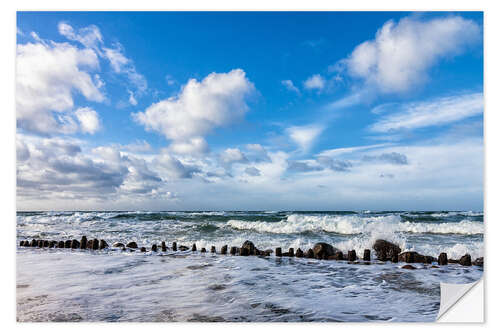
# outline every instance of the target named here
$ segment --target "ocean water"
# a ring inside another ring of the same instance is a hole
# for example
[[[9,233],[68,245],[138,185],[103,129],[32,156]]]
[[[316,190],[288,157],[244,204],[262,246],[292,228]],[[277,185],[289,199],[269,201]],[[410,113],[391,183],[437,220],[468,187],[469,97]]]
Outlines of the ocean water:
[[[17,247],[17,321],[341,321],[434,321],[439,311],[440,295],[440,282],[455,283],[468,283],[481,279],[483,267],[451,265],[434,268],[430,265],[414,264],[416,270],[401,269],[402,263],[379,263],[372,252],[372,265],[358,265],[345,262],[271,256],[265,257],[245,257],[186,251],[149,252],[124,252],[112,248],[99,251]],[[379,238],[396,243],[403,249],[437,257],[440,252],[446,252],[449,258],[457,259],[468,252],[473,259],[483,256],[483,238],[484,228],[482,212],[295,212],[291,211],[129,212],[17,212],[17,241],[36,239],[61,240],[87,238],[105,239],[108,243],[136,241],[138,245],[150,249],[152,244],[166,241],[169,247],[174,240],[179,245],[197,245],[198,250],[216,245],[218,253],[222,245],[239,246],[246,240],[252,241],[259,249],[292,248],[306,251],[319,241],[327,242],[345,252],[354,249],[360,257]]]

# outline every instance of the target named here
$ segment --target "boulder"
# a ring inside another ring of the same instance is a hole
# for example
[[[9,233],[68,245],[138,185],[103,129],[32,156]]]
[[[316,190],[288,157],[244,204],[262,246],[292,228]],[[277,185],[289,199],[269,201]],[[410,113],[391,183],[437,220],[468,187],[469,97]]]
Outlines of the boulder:
[[[411,265],[408,264],[401,267],[403,269],[408,269],[413,270],[417,269],[417,268]]]
[[[296,257],[300,258],[304,257],[304,255],[303,251],[299,248],[298,248],[295,255]]]
[[[363,260],[366,261],[370,261],[371,259],[371,253],[369,249],[365,249],[363,255]]]
[[[243,253],[243,249],[247,249],[245,251],[245,254],[248,250],[248,255],[254,255],[256,251],[255,252],[256,248],[252,242],[248,240],[246,240],[243,244],[241,248],[241,249]]]
[[[109,247],[106,241],[102,239],[99,242],[99,249],[101,250]]]
[[[399,262],[399,258],[398,255],[394,254],[391,259],[392,264],[393,263],[397,263]]]
[[[314,258],[314,253],[313,249],[308,249],[307,254],[307,258]]]
[[[322,242],[318,243],[316,243],[313,248],[314,258],[319,259],[326,259],[331,256],[332,256],[341,251],[338,249],[329,244]]]
[[[215,246],[211,246],[211,248],[210,252],[212,253],[216,253],[216,247]]]
[[[140,252],[146,252],[146,248],[145,247],[141,247],[140,250]]]
[[[94,250],[98,250],[99,248],[99,240],[95,238],[93,240],[92,249]]]
[[[129,248],[134,248],[134,249],[138,248],[137,243],[132,241],[133,242],[130,242],[125,246]]]
[[[64,248],[65,246],[65,245],[64,241],[59,241],[58,244],[58,248]]]
[[[426,263],[426,257],[414,251],[407,251],[407,252],[400,253],[398,257],[399,261],[402,261],[408,263]]]
[[[39,248],[43,248],[44,242],[43,240],[39,240],[38,242],[38,246]]]
[[[233,247],[230,248],[230,253],[231,255],[235,255],[237,251],[237,248],[233,246]]]
[[[436,261],[437,261],[437,259],[431,256],[425,256],[425,263],[427,264],[431,264]]]
[[[275,249],[275,254],[277,257],[281,257],[282,255],[282,251],[281,247],[279,247]]]
[[[80,249],[86,249],[87,247],[87,240],[86,236],[82,236],[80,243]]]
[[[162,240],[161,247],[162,252],[166,252],[167,250],[166,243],[163,241]]]
[[[240,250],[240,255],[243,256],[249,256],[250,254],[249,248],[247,247],[241,247]]]
[[[151,249],[153,252],[157,252],[157,245],[155,244],[153,244],[151,248]]]
[[[438,259],[438,264],[441,265],[447,265],[448,263],[447,253],[440,253]]]
[[[356,252],[355,250],[350,250],[349,252],[348,250],[347,260],[353,262],[351,261],[355,261],[357,259]]]
[[[80,247],[80,242],[78,240],[74,239],[73,239],[71,244],[71,248],[74,249],[79,249]]]
[[[466,254],[459,259],[459,264],[465,266],[470,266],[472,265],[471,260],[471,256],[468,254]]]
[[[192,248],[193,253],[194,252],[197,251],[197,248],[195,243],[193,243]]]
[[[206,253],[206,248],[202,247],[204,248],[201,248],[201,253]]]
[[[483,267],[484,265],[484,258],[482,257],[478,257],[480,258],[476,258],[472,264],[476,266],[478,266]]]
[[[182,245],[181,245],[177,248],[181,251],[186,251],[190,249],[186,246]]]
[[[72,246],[72,240],[66,240],[65,243],[65,248],[71,248]]]
[[[289,248],[288,254],[290,257],[294,257],[294,248]]]
[[[387,241],[385,240],[379,239],[374,243],[373,248],[375,250],[377,258],[382,261],[386,261],[388,258],[392,258],[394,255],[398,255],[401,251],[400,247],[397,245]]]
[[[227,245],[223,245],[221,248],[221,254],[223,255],[227,254],[228,245],[227,247]]]
[[[49,241],[48,240],[44,240],[43,243],[43,247],[48,247],[49,245]]]
[[[119,242],[116,242],[112,244],[112,247],[120,247],[125,248],[125,245],[123,243]]]
[[[173,251],[177,251],[177,244],[178,243],[174,242],[172,244],[172,249]]]
[[[36,239],[32,239],[31,243],[30,244],[31,247],[37,247],[38,245],[38,241]]]

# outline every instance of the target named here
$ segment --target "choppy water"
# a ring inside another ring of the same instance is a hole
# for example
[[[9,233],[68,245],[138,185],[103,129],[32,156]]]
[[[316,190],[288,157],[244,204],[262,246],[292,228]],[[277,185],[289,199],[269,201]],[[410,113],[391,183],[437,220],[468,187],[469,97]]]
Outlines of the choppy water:
[[[19,321],[434,321],[438,312],[440,296],[439,282],[466,283],[480,279],[483,268],[450,265],[435,269],[427,265],[415,264],[419,269],[411,271],[401,269],[402,264],[355,265],[334,261],[320,261],[302,258],[252,257],[226,256],[188,252],[126,253],[114,250],[92,251],[57,249],[17,248],[17,313]],[[381,238],[397,243],[405,250],[414,250],[422,254],[436,256],[441,252],[447,252],[449,258],[458,258],[468,252],[474,259],[483,255],[483,214],[479,212],[17,212],[17,240],[40,238],[52,240],[80,239],[82,235],[105,240],[109,243],[133,241],[150,248],[151,244],[163,241],[209,248],[214,244],[218,251],[222,245],[239,246],[248,238],[260,249],[273,249],[279,245],[285,250],[291,247],[306,250],[319,241],[325,241],[344,251],[355,249],[359,255],[377,239]]]

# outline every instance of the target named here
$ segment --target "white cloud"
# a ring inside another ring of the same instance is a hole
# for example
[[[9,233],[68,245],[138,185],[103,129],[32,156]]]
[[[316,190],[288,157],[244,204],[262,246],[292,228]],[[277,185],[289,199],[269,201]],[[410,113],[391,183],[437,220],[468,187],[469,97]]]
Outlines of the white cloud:
[[[76,34],[73,27],[66,23],[60,22],[58,25],[58,30],[60,34],[64,36],[68,39],[73,41],[77,41],[86,47],[93,49],[99,52],[99,45],[103,43],[103,38],[99,29],[97,26],[93,25],[79,29]]]
[[[415,103],[404,104],[399,107],[397,112],[389,114],[384,116],[370,127],[370,130],[377,132],[385,132],[393,130],[412,129],[430,126],[442,125],[458,121],[473,116],[481,114],[484,106],[483,95],[482,93],[469,94],[438,98],[433,100]]]
[[[375,39],[364,42],[357,46],[349,57],[340,62],[347,67],[348,73],[353,77],[363,79],[367,84],[377,87],[383,92],[404,92],[421,83],[427,79],[427,70],[440,59],[460,54],[464,48],[480,39],[480,27],[474,21],[465,19],[459,16],[450,16],[450,17],[421,20],[414,18],[403,18],[397,23],[391,20],[387,22],[377,31]]]
[[[134,106],[136,106],[138,103],[135,97],[133,92],[129,90],[128,93],[129,91],[129,103]]]
[[[308,151],[314,143],[317,138],[322,132],[324,129],[324,127],[319,125],[309,125],[307,126],[293,126],[286,129],[286,131],[291,140],[298,145],[300,149],[304,152]]]
[[[322,90],[325,86],[326,82],[324,78],[319,74],[315,74],[310,77],[305,81],[304,82],[304,88],[310,90],[316,89],[318,90]]]
[[[220,154],[220,160],[223,165],[230,166],[234,163],[246,163],[249,161],[246,157],[239,149],[235,148],[228,148]]]
[[[191,150],[206,151],[207,146],[203,137],[217,127],[222,127],[242,118],[248,108],[245,98],[254,90],[253,84],[247,79],[244,70],[236,69],[226,73],[212,73],[200,81],[192,79],[183,87],[178,96],[166,99],[152,105],[143,112],[135,113],[133,116],[136,121],[146,127],[146,129],[156,131],[173,141],[171,148],[178,153],[190,153]]]
[[[74,112],[77,118],[80,123],[80,125],[82,132],[87,133],[93,134],[100,129],[100,121],[97,112],[88,107],[82,107],[84,108],[79,108]]]
[[[207,153],[210,149],[206,141],[203,137],[192,137],[182,141],[173,141],[169,147],[169,150],[176,154],[185,155],[199,155]]]
[[[298,94],[300,94],[300,91],[294,84],[291,80],[282,80],[281,83],[287,90],[294,92]]]
[[[78,92],[90,101],[101,102],[105,99],[103,93],[99,90],[98,83],[93,80],[89,72],[98,68],[98,59],[94,51],[87,49],[81,50],[66,43],[55,43],[51,42],[50,45],[43,43],[30,43],[17,45],[16,72],[16,112],[18,126],[28,131],[44,134],[66,133],[67,131],[60,119],[68,119],[67,115],[58,115],[53,113],[62,113],[70,111],[74,107],[73,93]]]

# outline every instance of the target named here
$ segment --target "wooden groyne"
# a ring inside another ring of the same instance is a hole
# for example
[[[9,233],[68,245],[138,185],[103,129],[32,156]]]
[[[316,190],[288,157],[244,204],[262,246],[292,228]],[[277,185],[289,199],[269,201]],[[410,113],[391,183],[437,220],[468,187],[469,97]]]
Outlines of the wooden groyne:
[[[274,249],[259,250],[251,241],[245,241],[241,247],[232,246],[229,251],[229,255],[248,256],[270,256],[272,252],[277,257],[292,257],[322,260],[334,260],[357,264],[368,264],[372,263],[371,250],[375,250],[375,255],[378,262],[385,262],[389,261],[395,263],[401,262],[408,263],[401,268],[410,269],[416,269],[410,264],[414,263],[431,264],[434,268],[436,263],[440,266],[451,264],[458,264],[464,266],[484,266],[483,257],[476,258],[473,262],[470,255],[466,254],[458,259],[449,259],[446,253],[440,253],[437,258],[420,254],[414,251],[402,251],[399,246],[385,240],[379,239],[374,244],[372,249],[364,249],[362,258],[359,258],[355,250],[351,250],[345,253],[329,244],[322,242],[315,244],[313,248],[306,250],[290,248],[284,252],[280,246]],[[59,248],[89,250],[93,251],[102,250],[110,247],[105,240],[89,239],[84,235],[79,242],[75,239],[62,241],[36,239],[20,241],[20,247],[45,248]],[[113,243],[111,247],[125,251],[156,252],[160,251],[165,252],[172,252],[183,251],[198,252],[196,244],[189,247],[185,245],[178,245],[174,240],[171,247],[167,246],[165,241],[161,242],[160,247],[155,243],[151,245],[150,250],[143,246],[139,248],[136,242],[132,241],[125,244],[120,242]],[[223,245],[218,253],[216,246],[211,246],[210,253],[224,255],[228,255],[228,245]],[[207,253],[206,248],[201,248],[200,253]]]

